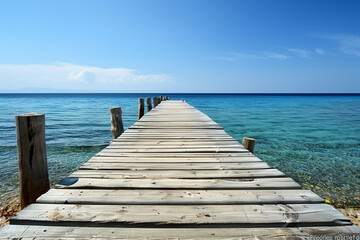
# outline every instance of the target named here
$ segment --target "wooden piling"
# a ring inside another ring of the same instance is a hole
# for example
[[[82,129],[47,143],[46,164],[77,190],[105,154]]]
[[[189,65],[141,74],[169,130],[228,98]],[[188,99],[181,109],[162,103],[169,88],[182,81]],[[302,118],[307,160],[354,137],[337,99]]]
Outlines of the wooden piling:
[[[113,107],[115,108],[110,108],[111,122],[111,132],[113,136],[114,139],[117,139],[124,131],[122,119],[122,112],[121,107]]]
[[[159,102],[160,104],[163,100],[163,96],[160,96],[159,98]]]
[[[154,109],[157,105],[157,99],[158,98],[154,97],[152,99],[153,101],[153,103]]]
[[[252,138],[244,137],[243,140],[242,145],[248,150],[252,153],[254,152],[255,140],[256,139]]]
[[[144,100],[143,98],[139,98],[139,104],[138,117],[138,121],[144,114]]]
[[[148,96],[146,100],[147,106],[147,112],[151,111],[152,109],[152,105],[150,96],[149,98]]]
[[[45,127],[45,114],[29,113],[15,116],[16,124],[19,173],[20,199],[21,207],[24,208],[30,204],[35,202],[38,197],[49,190],[49,180],[46,150]]]

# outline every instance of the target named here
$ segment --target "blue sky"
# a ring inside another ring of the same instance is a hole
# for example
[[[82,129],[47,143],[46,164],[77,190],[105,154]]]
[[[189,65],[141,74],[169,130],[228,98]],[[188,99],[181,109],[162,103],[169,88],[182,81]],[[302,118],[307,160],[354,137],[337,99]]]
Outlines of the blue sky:
[[[245,93],[262,92],[266,93],[291,92],[360,92],[360,1],[322,1],[268,0],[178,1],[174,0],[162,1],[145,0],[141,1],[8,1],[0,0],[0,92],[48,92],[202,92]]]

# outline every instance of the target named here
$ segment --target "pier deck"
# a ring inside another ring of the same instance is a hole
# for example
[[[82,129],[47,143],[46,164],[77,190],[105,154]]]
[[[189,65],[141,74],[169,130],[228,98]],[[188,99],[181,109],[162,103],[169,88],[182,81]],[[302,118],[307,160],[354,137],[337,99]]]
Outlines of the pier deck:
[[[118,138],[52,189],[37,199],[37,202],[27,207],[11,220],[10,225],[0,230],[0,238],[29,238],[34,239],[51,238],[66,239],[70,238],[139,239],[234,238],[259,239],[296,237],[305,238],[311,235],[330,235],[334,234],[349,235],[360,233],[359,228],[353,225],[350,220],[311,191],[302,189],[300,185],[280,171],[272,168],[250,152],[225,132],[223,128],[203,113],[183,101],[164,101],[145,115]]]

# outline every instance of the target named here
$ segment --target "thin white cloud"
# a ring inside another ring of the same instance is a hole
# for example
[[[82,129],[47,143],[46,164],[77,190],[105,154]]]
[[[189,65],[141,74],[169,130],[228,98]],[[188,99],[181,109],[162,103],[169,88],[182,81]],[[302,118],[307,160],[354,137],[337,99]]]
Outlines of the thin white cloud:
[[[305,58],[310,58],[311,52],[311,51],[306,50],[302,49],[298,49],[290,48],[292,49],[288,49],[288,51],[293,53],[300,57]]]
[[[289,58],[289,56],[282,54],[274,52],[266,52],[264,53],[267,58],[277,59],[281,60],[285,60]]]
[[[235,52],[233,53],[229,53],[225,54],[222,56],[217,57],[214,59],[221,60],[232,61],[236,61],[244,59],[270,59],[285,60],[289,58],[289,56],[280,53],[272,52],[265,52],[249,53],[245,53]]]
[[[316,53],[321,55],[325,54],[325,50],[318,48],[316,48],[315,51]]]
[[[26,65],[0,64],[0,82],[4,89],[36,88],[72,89],[97,91],[95,90],[106,91],[108,90],[113,91],[149,91],[154,88],[163,85],[163,83],[174,83],[172,76],[167,74],[158,74],[148,75],[138,74],[135,70],[123,68],[104,68],[71,64],[67,63],[58,63],[54,64],[30,64]]]
[[[337,34],[333,35],[321,35],[317,37],[319,37],[336,41],[339,45],[339,49],[345,54],[360,56],[360,36],[356,35],[342,34]]]

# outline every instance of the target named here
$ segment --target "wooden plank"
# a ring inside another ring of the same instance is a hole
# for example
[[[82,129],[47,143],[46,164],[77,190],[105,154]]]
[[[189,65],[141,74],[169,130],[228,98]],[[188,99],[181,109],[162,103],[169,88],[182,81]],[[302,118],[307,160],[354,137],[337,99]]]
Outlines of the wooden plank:
[[[211,157],[215,158],[228,157],[236,157],[253,156],[250,152],[238,153],[149,153],[145,152],[139,153],[134,152],[130,153],[109,152],[100,152],[94,156],[99,156],[106,157],[104,156],[115,157],[146,157],[151,158],[149,157],[158,158],[170,158],[168,157],[177,158],[189,157],[194,158],[207,158]]]
[[[213,142],[224,141],[230,141],[234,140],[230,137],[224,137],[220,138],[214,137],[215,138],[208,137],[210,138],[202,137],[161,137],[141,136],[135,137],[121,136],[117,139],[113,139],[112,142],[133,142],[138,143],[142,142],[146,143],[153,142],[177,142],[181,141],[187,143],[205,141]]]
[[[198,125],[202,126],[206,126],[211,125],[218,126],[220,125],[213,121],[202,121],[192,122],[186,121],[188,122],[176,121],[169,121],[165,120],[167,121],[160,121],[162,122],[156,121],[139,121],[133,124],[133,126],[140,126],[144,125],[149,126],[149,125],[154,126],[160,126],[169,125],[173,126],[176,125],[187,126],[191,126],[195,125],[198,126]]]
[[[197,179],[238,178],[255,178],[278,177],[282,177],[286,175],[280,171],[276,169],[257,169],[255,170],[189,170],[169,170],[165,171],[161,170],[140,170],[136,171],[120,170],[79,170],[71,174],[70,177],[76,177],[112,179],[138,179],[149,178],[156,179],[163,178],[186,179]]]
[[[151,142],[145,142],[141,140],[135,141],[127,141],[120,139],[117,141],[110,142],[112,146],[162,146],[190,146],[207,145],[214,146],[233,145],[237,145],[237,146],[241,145],[241,144],[234,140],[213,141],[204,141],[206,140],[200,141],[202,140],[194,141],[170,141],[172,142],[155,140]],[[136,140],[138,139],[133,139]]]
[[[157,227],[161,226],[174,227],[178,226],[187,227],[221,226],[244,227],[285,227],[318,226],[331,226],[352,225],[351,221],[331,206],[326,204],[305,204],[251,205],[178,205],[174,206],[170,205],[154,205],[150,207],[142,205],[96,205],[52,204],[32,204],[20,212],[10,220],[10,224],[39,224],[69,226],[102,226],[124,227],[139,226]]]
[[[336,239],[336,237],[341,237],[341,239],[355,239],[360,233],[360,228],[353,226],[335,226],[331,227],[327,226],[307,227],[267,228],[119,228],[97,227],[71,227],[49,226],[15,225],[10,225],[0,229],[0,239],[26,239],[30,239],[36,240],[43,239],[132,239],[187,239],[252,239],[309,239],[310,235],[314,239],[324,239],[324,235],[331,239]]]
[[[121,149],[123,148],[106,148],[99,153],[137,153],[141,152],[150,153],[244,153],[249,152],[247,149],[243,148],[230,148],[222,147],[220,148],[189,148],[181,149],[177,148],[169,149],[161,149],[154,148],[156,149],[146,148],[137,148],[137,149],[127,148]]]
[[[114,144],[110,144],[109,146],[104,149],[150,149],[148,150],[155,149],[173,149],[171,150],[178,149],[225,149],[240,149],[244,150],[246,149],[242,146],[233,144],[225,145],[180,145],[182,144],[174,145],[165,145],[161,146],[157,145],[142,145],[142,146],[137,144],[135,145],[130,145]]]
[[[208,163],[218,163],[247,162],[261,162],[261,160],[254,156],[231,157],[224,157],[210,158],[212,157],[204,158],[193,158],[179,157],[175,158],[171,157],[163,157],[159,158],[155,157],[98,157],[96,156],[91,158],[88,162],[97,162],[102,163],[111,162],[118,163],[133,162],[152,163],[156,162],[169,163],[181,162],[184,163],[190,163],[188,162],[195,163],[199,162]]]
[[[66,178],[56,185],[56,188],[69,189],[113,189],[189,189],[297,189],[301,188],[300,185],[290,178],[282,177],[280,178],[262,178],[240,179],[108,179],[86,178]]]
[[[96,170],[131,170],[135,171],[142,170],[231,170],[254,169],[258,169],[271,168],[264,162],[253,162],[245,163],[241,162],[235,163],[159,163],[138,163],[134,162],[128,163],[108,163],[88,162],[81,165],[79,169]]]
[[[175,136],[177,137],[171,136],[144,136],[140,135],[135,137],[131,136],[121,136],[117,139],[115,139],[111,142],[133,141],[134,142],[144,141],[143,142],[149,141],[153,142],[154,141],[182,141],[186,142],[199,141],[207,140],[208,141],[217,141],[228,140],[232,140],[232,138],[230,137],[212,137],[192,136]]]
[[[132,126],[128,128],[131,129],[184,129],[182,128],[191,129],[223,129],[222,127],[214,126],[177,126],[179,127],[173,126]]]
[[[52,189],[37,199],[37,203],[58,204],[88,204],[107,205],[111,204],[118,205],[203,205],[212,205],[265,204],[288,204],[311,203],[324,203],[324,200],[314,193],[308,190],[219,190],[155,190],[157,189],[147,190],[140,189],[132,190],[106,190],[68,189]]]
[[[169,134],[173,133],[184,134],[190,134],[194,135],[203,134],[209,136],[213,136],[217,135],[228,136],[223,130],[215,129],[166,129],[166,130],[159,128],[154,128],[152,129],[129,129],[123,134],[127,135],[134,134],[140,134],[138,133],[145,134]]]

